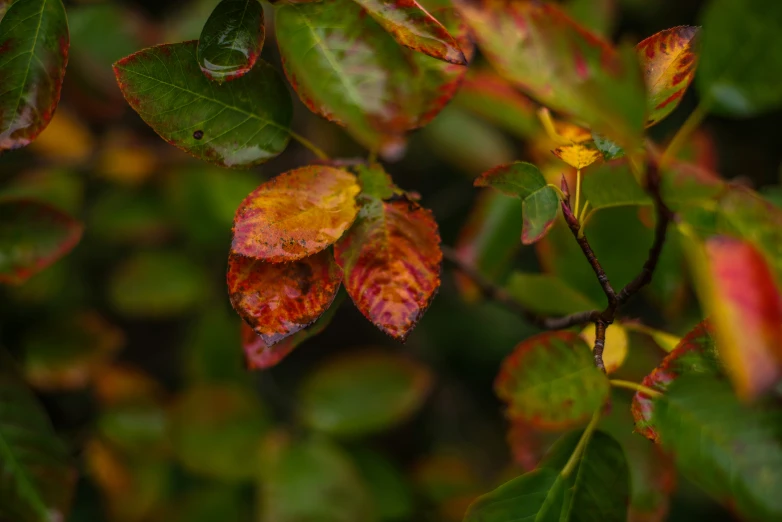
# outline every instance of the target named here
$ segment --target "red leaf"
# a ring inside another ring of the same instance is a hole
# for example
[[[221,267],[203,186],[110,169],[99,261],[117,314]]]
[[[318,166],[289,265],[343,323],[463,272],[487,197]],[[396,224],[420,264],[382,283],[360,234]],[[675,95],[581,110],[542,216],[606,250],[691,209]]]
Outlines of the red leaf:
[[[410,201],[400,200],[389,202],[374,200],[367,204],[355,226],[335,245],[335,258],[345,273],[345,288],[360,311],[381,330],[397,340],[404,341],[429,305],[440,284],[440,268],[442,257],[439,233],[431,212]]]
[[[341,279],[341,272],[334,262],[330,252],[322,252],[293,263],[281,264],[271,264],[234,254],[229,257],[227,278],[230,300],[235,310],[253,329],[267,345],[271,345],[307,327],[329,308],[336,295]]]

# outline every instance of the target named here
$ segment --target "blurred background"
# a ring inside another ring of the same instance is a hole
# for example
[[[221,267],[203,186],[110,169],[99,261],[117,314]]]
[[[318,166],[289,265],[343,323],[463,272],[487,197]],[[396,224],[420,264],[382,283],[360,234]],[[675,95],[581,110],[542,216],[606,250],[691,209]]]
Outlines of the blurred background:
[[[136,2],[67,2],[72,45],[61,103],[51,124],[32,146],[0,156],[0,196],[30,196],[49,202],[85,223],[84,237],[71,254],[20,286],[0,287],[0,344],[13,353],[75,459],[80,473],[70,521],[90,521],[459,521],[471,499],[529,468],[555,436],[508,424],[491,388],[501,360],[536,329],[498,305],[483,300],[453,278],[453,268],[445,264],[440,294],[404,346],[384,337],[344,298],[325,331],[303,342],[277,366],[265,370],[247,371],[239,319],[229,305],[224,276],[234,211],[243,198],[264,180],[313,160],[312,154],[293,142],[283,155],[249,172],[219,169],[193,159],[159,139],[125,103],[112,75],[113,61],[157,43],[196,39],[217,0],[143,0]],[[421,201],[437,218],[444,244],[468,248],[492,240],[491,277],[502,282],[513,270],[559,277],[586,302],[601,303],[602,292],[562,223],[538,246],[520,248],[520,205],[472,187],[472,179],[487,168],[518,159],[536,162],[554,180],[569,169],[555,159],[531,109],[527,120],[503,121],[481,110],[468,95],[459,95],[428,127],[411,135],[404,158],[386,166],[398,185],[421,194]],[[698,165],[760,190],[773,201],[782,202],[780,112],[740,121],[710,117],[681,154]],[[611,39],[637,42],[660,30],[683,24],[696,25],[703,2],[694,0],[571,0],[562,3],[576,19]],[[590,239],[615,287],[629,281],[642,265],[652,238],[649,208],[617,208],[601,211],[590,224]],[[679,336],[701,319],[676,241],[670,243],[652,287],[631,305],[627,316]],[[635,514],[638,520],[663,520],[666,492],[674,488],[668,521],[731,520],[729,514],[647,454],[649,485],[633,492],[648,509]],[[311,114],[296,97],[294,128],[335,157],[362,157],[367,154],[339,128]],[[629,357],[617,376],[639,381],[665,354],[646,336],[629,333]],[[648,441],[632,433],[628,392],[618,392],[604,427],[629,447],[649,454]],[[698,101],[692,88],[674,114],[650,132],[660,144],[669,139]],[[266,5],[267,38],[262,57],[280,68],[273,32],[273,9]],[[427,7],[447,5],[446,0],[428,0]]]

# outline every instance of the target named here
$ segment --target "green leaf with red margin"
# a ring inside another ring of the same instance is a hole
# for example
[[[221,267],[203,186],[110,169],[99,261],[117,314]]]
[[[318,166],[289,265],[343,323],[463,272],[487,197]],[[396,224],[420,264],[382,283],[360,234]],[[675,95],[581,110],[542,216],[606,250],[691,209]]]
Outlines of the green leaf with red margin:
[[[640,143],[643,133],[645,106],[645,95],[642,75],[634,49],[622,46],[618,51],[608,43],[577,24],[553,4],[528,1],[520,2],[513,0],[457,0],[455,4],[471,28],[483,53],[500,74],[548,107],[571,115],[597,131],[620,141],[620,145],[631,150]]]
[[[235,310],[253,329],[267,345],[272,345],[314,323],[331,305],[338,291],[342,276],[338,266],[334,262],[330,251],[325,251],[298,261],[284,264],[273,264],[234,254],[229,255],[227,279],[230,300]]]
[[[365,349],[360,352],[341,354],[330,359],[305,378],[300,388],[298,398],[303,422],[311,428],[331,435],[354,437],[384,430],[403,422],[421,408],[431,388],[432,376],[429,370],[417,362],[404,356],[374,349]]]
[[[710,375],[688,374],[675,379],[663,396],[654,400],[653,428],[658,432],[661,445],[674,456],[679,472],[714,498],[727,506],[741,519],[771,522],[782,519],[782,498],[779,494],[782,484],[782,445],[779,438],[779,411],[761,406],[749,407],[739,401],[726,381]]]
[[[395,339],[403,342],[424,314],[440,285],[440,272],[442,255],[437,225],[430,211],[409,200],[401,199],[387,202],[372,200],[365,204],[356,223],[336,245],[334,251],[337,262],[344,272],[345,288],[361,313],[382,331]]]
[[[467,73],[458,92],[453,101],[455,105],[474,114],[491,123],[496,125],[522,139],[527,139],[539,136],[544,132],[537,114],[537,104],[529,98],[517,90],[503,78],[488,68],[478,68]]]
[[[475,268],[491,281],[498,282],[504,278],[520,245],[519,241],[522,219],[522,208],[517,199],[494,191],[482,191],[478,198],[458,236],[455,247],[459,259]],[[470,278],[457,271],[454,275],[457,286],[463,298],[470,302],[476,301],[481,295],[481,291]]]
[[[242,321],[241,328],[242,345],[247,369],[252,370],[261,370],[275,366],[303,342],[321,333],[330,323],[345,294],[340,293],[325,312],[310,326],[293,334],[277,343],[272,345],[267,344],[246,322]]]
[[[232,252],[274,263],[295,261],[323,250],[337,241],[352,224],[359,212],[355,198],[361,189],[355,176],[344,170],[323,166],[307,166],[284,173],[264,183],[246,197],[237,210],[233,230]]]
[[[67,450],[55,434],[44,410],[14,371],[14,362],[7,353],[0,351],[0,396],[4,397],[0,405],[0,519],[18,522],[38,522],[46,520],[66,519],[75,485],[76,473],[71,464]]]
[[[139,51],[114,63],[114,72],[125,99],[147,124],[168,142],[195,157],[225,167],[247,167],[265,162],[281,153],[289,143],[292,114],[292,101],[281,77],[268,62],[258,61],[251,71],[234,81],[221,85],[211,81],[202,73],[197,58],[197,40],[179,43],[160,45]]]
[[[691,26],[679,26],[656,33],[640,42],[636,47],[644,74],[647,90],[647,126],[654,125],[669,115],[678,105],[694,77],[698,59],[695,49],[700,28]]]
[[[4,79],[0,93],[0,150],[13,149],[28,145],[49,124],[58,103],[68,58],[69,36],[65,10],[61,0],[15,0],[0,21],[0,78]]]
[[[52,207],[30,200],[21,199],[0,201],[0,283],[20,284],[35,274],[41,271],[68,253],[80,240],[83,229],[82,225],[66,214]]]
[[[716,376],[721,374],[721,365],[719,361],[713,334],[713,328],[709,320],[700,323],[682,339],[678,346],[665,357],[658,367],[643,379],[641,384],[657,391],[666,392],[674,380],[685,374],[704,374]],[[640,393],[636,393],[633,399],[631,410],[634,418],[637,431],[654,442],[658,442],[659,436],[652,423],[655,403],[652,398]]]
[[[495,391],[500,398],[507,403],[509,416],[527,421],[538,428],[549,430],[559,430],[585,423],[604,403],[610,392],[607,376],[596,367],[589,347],[578,334],[566,330],[535,335],[518,344],[511,355],[504,360],[495,382]]]
[[[714,236],[707,239],[702,245],[696,237],[684,237],[698,296],[705,313],[713,319],[719,352],[738,395],[743,399],[753,399],[774,387],[782,375],[782,298],[774,275],[762,254],[752,243],[727,236]]]
[[[530,163],[522,162],[516,162],[511,164],[498,166],[482,174],[475,180],[474,185],[480,187],[490,186],[509,196],[516,196],[522,200],[522,209],[523,217],[521,242],[526,245],[534,243],[543,237],[554,224],[560,204],[559,198],[554,188],[549,186],[538,168]]]
[[[210,79],[220,83],[241,77],[252,69],[258,58],[264,43],[265,31],[263,8],[258,0],[222,0],[211,13],[201,33],[197,48],[197,56],[202,72]]]
[[[459,65],[466,65],[468,61],[456,40],[440,22],[431,15],[415,0],[354,0],[376,21],[401,45],[440,60]]]

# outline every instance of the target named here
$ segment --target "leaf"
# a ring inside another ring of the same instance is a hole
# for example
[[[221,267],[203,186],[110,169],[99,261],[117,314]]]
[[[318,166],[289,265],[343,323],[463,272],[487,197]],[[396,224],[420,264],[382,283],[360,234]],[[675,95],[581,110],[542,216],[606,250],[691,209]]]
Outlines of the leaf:
[[[190,311],[199,305],[207,294],[204,274],[200,266],[196,264],[192,258],[181,253],[164,251],[138,252],[128,258],[114,270],[109,283],[108,293],[114,309],[126,316],[140,318],[171,317]]]
[[[94,201],[88,215],[87,228],[100,240],[110,244],[121,243],[135,245],[149,245],[160,244],[173,235],[172,224],[169,219],[169,209],[157,192],[140,192],[117,187],[103,191]]]
[[[637,322],[627,321],[622,323],[627,330],[633,332],[637,332],[648,336],[662,349],[666,352],[670,353],[678,346],[681,341],[681,338],[666,332],[652,328]]]
[[[248,329],[253,337],[257,337],[247,325],[235,314],[225,308],[222,302],[217,302],[204,307],[203,311],[190,322],[189,331],[182,346],[179,366],[184,381],[191,384],[212,383],[242,383],[251,380],[251,376],[246,370],[241,352],[237,348],[242,342],[240,327]]]
[[[264,42],[265,32],[263,8],[257,0],[222,0],[211,13],[201,33],[197,48],[197,59],[202,71],[206,77],[219,83],[239,78],[251,70],[259,57]]]
[[[191,472],[222,480],[240,480],[255,477],[257,470],[257,453],[263,433],[269,426],[266,412],[252,391],[230,384],[197,386],[187,390],[177,399],[172,412],[172,446],[179,461]]]
[[[529,245],[541,239],[553,225],[560,203],[556,191],[546,183],[545,179],[536,166],[522,161],[510,164],[499,166],[484,173],[476,179],[474,185],[480,187],[490,186],[507,195],[519,197],[522,201],[522,207],[523,219],[521,240],[523,244]]]
[[[495,382],[495,393],[508,404],[510,416],[528,421],[540,429],[556,430],[578,425],[587,421],[597,409],[602,406],[609,394],[609,384],[605,375],[596,367],[588,346],[583,339],[573,332],[559,331],[535,335],[518,344],[511,355],[504,360]]]
[[[782,33],[778,30],[782,23],[782,3],[769,3],[763,0],[751,0],[740,2],[729,0],[717,0],[709,4],[704,10],[701,17],[703,34],[698,78],[696,84],[701,95],[712,110],[726,116],[749,117],[774,110],[782,105],[782,92],[778,89],[782,76],[779,68],[769,65],[779,63],[782,46]]]
[[[33,200],[39,203],[45,203],[70,215],[75,215],[81,213],[84,199],[84,180],[81,174],[57,168],[49,168],[41,170],[35,170],[23,173],[15,177],[0,190],[0,199],[7,200],[20,199]],[[41,143],[39,139],[35,144]],[[58,116],[63,113],[58,112]]]
[[[547,107],[566,113],[584,122],[594,130],[615,137],[621,137],[620,145],[631,148],[640,143],[644,125],[645,97],[642,75],[633,49],[626,47],[615,50],[605,41],[575,23],[557,7],[551,4],[505,0],[482,0],[478,2],[458,0],[455,4],[475,35],[477,43],[484,55],[500,74]]]
[[[13,149],[28,145],[47,126],[53,115],[58,103],[68,57],[69,36],[65,10],[61,0],[15,0],[0,21],[0,78],[4,79],[0,93],[0,150]]]
[[[64,390],[81,388],[87,385],[92,379],[120,348],[124,342],[124,337],[121,331],[92,311],[70,315],[67,319],[58,321],[43,328],[31,332],[24,342],[25,352],[23,368],[25,379],[34,387],[45,390]]]
[[[424,314],[440,285],[440,271],[442,259],[438,229],[431,212],[408,200],[398,200],[386,202],[376,200],[365,204],[356,223],[336,245],[334,250],[337,263],[343,271],[346,290],[361,313],[382,331],[395,339],[403,342]]]
[[[361,190],[354,175],[344,170],[323,166],[309,166],[286,172],[261,185],[246,197],[235,213],[232,252],[274,263],[294,261],[319,252],[336,242],[352,224],[358,212],[355,197]]]
[[[510,277],[507,284],[507,289],[513,298],[530,310],[539,314],[552,315],[565,315],[599,308],[599,305],[570,286],[560,278],[547,274],[537,274],[514,272]]]
[[[607,374],[613,373],[622,367],[627,356],[628,352],[628,339],[627,332],[623,325],[615,322],[607,328],[603,356],[603,360]],[[594,351],[594,347],[596,338],[596,333],[593,325],[588,325],[580,334],[589,347]]]
[[[578,169],[583,169],[602,158],[602,153],[598,150],[593,142],[588,141],[586,142],[562,146],[552,151],[554,155],[572,167]]]
[[[261,470],[260,495],[260,522],[295,522],[307,520],[322,522],[364,522],[373,520],[371,499],[358,471],[347,455],[339,446],[323,438],[309,437],[300,440],[279,439],[268,451],[269,455]]]
[[[82,164],[88,160],[95,148],[95,140],[86,124],[66,108],[61,107],[53,116],[47,127],[40,133],[31,145],[31,149],[35,154],[40,154],[58,165]]]
[[[690,262],[695,273],[695,284],[701,304],[707,314],[713,318],[719,351],[738,395],[744,399],[754,399],[764,392],[774,387],[782,375],[782,349],[779,344],[782,339],[782,299],[774,275],[762,255],[751,243],[726,236],[715,236],[710,238],[701,246],[696,238],[685,238],[688,244]]]
[[[429,370],[412,359],[374,349],[366,349],[360,352],[339,355],[330,359],[305,378],[299,390],[299,401],[303,422],[311,428],[332,435],[347,437],[354,437],[385,430],[405,421],[421,408],[431,388],[432,376]]]
[[[666,392],[673,382],[682,375],[705,374],[714,376],[719,374],[721,369],[713,336],[713,329],[709,321],[700,323],[682,339],[678,346],[665,357],[658,367],[642,380],[642,385],[661,392]],[[636,393],[632,405],[632,411],[637,431],[651,440],[657,442],[659,437],[652,421],[654,413],[655,402],[649,397],[644,394]]]
[[[592,134],[592,138],[596,147],[602,155],[605,161],[609,161],[620,158],[625,156],[625,151],[617,144],[601,134],[593,132]]]
[[[0,358],[0,393],[4,400],[0,403],[0,519],[18,522],[43,522],[58,518],[62,520],[66,518],[75,484],[76,474],[71,464],[67,450],[55,434],[43,409],[14,372],[14,363],[6,353],[2,351]]]
[[[522,208],[517,199],[494,191],[481,191],[477,200],[459,234],[455,247],[460,260],[474,267],[490,280],[496,282],[503,280],[519,247],[519,240],[522,218]],[[470,303],[480,299],[481,291],[470,278],[456,271],[454,275],[461,296]]]
[[[543,467],[516,478],[494,490],[480,497],[470,505],[464,517],[464,522],[506,522],[518,519],[524,520],[529,519],[538,522],[560,522],[560,512],[564,509],[565,497],[565,485],[558,471]]]
[[[685,375],[673,382],[664,396],[656,400],[652,419],[663,447],[674,455],[678,471],[716,499],[730,506],[742,519],[774,522],[782,517],[782,500],[778,494],[782,485],[782,446],[779,441],[778,416],[775,412],[757,408],[748,409],[738,401],[727,383],[706,375]]]
[[[691,26],[679,26],[656,33],[640,42],[636,47],[644,74],[647,90],[647,126],[655,125],[675,110],[694,77],[698,61],[696,48],[700,28]]]
[[[229,295],[232,305],[243,320],[248,323],[267,345],[271,345],[309,326],[330,307],[338,291],[342,276],[329,251],[325,251],[296,262],[281,264],[273,264],[233,254],[229,257],[227,279]]]
[[[20,284],[41,271],[71,251],[81,238],[83,229],[82,225],[66,214],[48,205],[25,199],[0,201],[0,283]]]
[[[359,447],[351,450],[351,457],[371,495],[379,520],[388,521],[408,520],[413,516],[414,508],[414,500],[410,486],[402,472],[391,459],[380,453],[365,447]]]
[[[619,206],[643,206],[652,205],[652,200],[640,185],[626,165],[601,165],[583,175],[582,188],[584,196],[589,203],[591,208],[595,210]]]
[[[401,45],[443,61],[459,65],[467,65],[467,60],[456,40],[449,33],[447,29],[414,0],[407,1],[391,0],[356,0],[374,20],[378,22]]]
[[[217,85],[202,74],[196,56],[197,41],[165,44],[143,50],[121,59],[113,65],[119,87],[128,103],[164,140],[197,158],[226,167],[247,167],[265,162],[281,153],[290,140],[289,128],[292,116],[292,103],[284,83],[277,72],[267,63],[260,61],[244,76],[224,85]]]

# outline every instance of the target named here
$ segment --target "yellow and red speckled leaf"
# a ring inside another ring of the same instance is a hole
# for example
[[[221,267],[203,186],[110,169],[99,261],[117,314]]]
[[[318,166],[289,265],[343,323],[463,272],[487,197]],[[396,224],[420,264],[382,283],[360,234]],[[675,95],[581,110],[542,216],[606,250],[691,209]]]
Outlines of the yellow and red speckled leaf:
[[[66,214],[46,204],[31,200],[21,199],[0,202],[0,283],[20,284],[67,254],[81,239],[83,228],[81,224]]]
[[[678,346],[665,357],[658,367],[643,379],[641,384],[657,391],[665,392],[674,380],[682,374],[704,373],[717,375],[721,369],[716,350],[714,338],[714,331],[710,321],[704,321],[698,325],[682,339]],[[636,430],[654,442],[658,442],[659,436],[653,426],[652,419],[655,400],[642,393],[636,393],[633,399],[631,409],[636,425]]]
[[[373,199],[365,205],[355,225],[335,246],[335,258],[345,274],[345,288],[361,313],[381,330],[397,340],[404,341],[428,307],[440,284],[440,270],[442,258],[438,229],[431,212],[411,201],[401,200],[385,202]]]
[[[399,44],[437,59],[459,65],[464,65],[468,62],[456,40],[441,23],[414,0],[354,0],[360,5],[365,8],[367,13],[392,35]]]
[[[603,405],[610,393],[608,377],[595,366],[593,357],[587,344],[578,334],[568,331],[556,331],[535,335],[518,344],[511,355],[504,360],[495,382],[495,392],[508,406],[508,413],[511,418],[523,420],[539,429],[550,430],[561,430],[584,423]]]
[[[237,210],[234,222],[234,235],[232,245],[232,252],[274,263],[294,261],[321,251],[337,241],[352,224],[358,212],[356,197],[361,189],[355,176],[344,170],[326,166],[308,166],[284,173],[263,184],[245,198]]]
[[[699,27],[687,26],[679,26],[659,32],[640,42],[636,48],[643,68],[647,90],[647,126],[652,126],[668,116],[678,105],[694,77],[698,59],[695,48],[699,31]]]
[[[229,257],[227,279],[230,301],[237,312],[261,338],[265,344],[270,346],[314,323],[331,305],[338,291],[342,274],[328,250],[295,262],[282,264],[273,264],[234,254]]]
[[[0,22],[0,151],[27,146],[49,124],[58,103],[68,58],[69,34],[65,10],[61,0],[18,0],[11,4]]]

